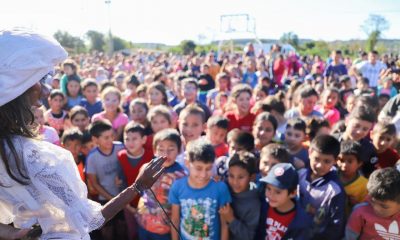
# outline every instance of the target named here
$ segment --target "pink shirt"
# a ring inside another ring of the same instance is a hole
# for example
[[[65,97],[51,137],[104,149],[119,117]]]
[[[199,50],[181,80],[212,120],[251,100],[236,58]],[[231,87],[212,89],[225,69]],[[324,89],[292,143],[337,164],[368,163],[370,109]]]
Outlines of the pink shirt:
[[[399,229],[400,223],[400,212],[391,217],[385,218],[380,217],[376,215],[370,203],[366,202],[356,206],[348,221],[346,229],[346,239],[400,239],[400,233]]]
[[[330,123],[330,126],[332,126],[340,120],[340,113],[336,108],[330,109],[325,110],[322,105],[318,105],[313,109],[323,114],[324,118]]]
[[[116,130],[120,127],[126,125],[129,121],[129,120],[128,116],[124,113],[119,113],[116,118],[112,121],[112,126],[114,130]],[[108,119],[105,117],[105,113],[104,111],[93,115],[92,120],[92,122],[94,122],[101,119]]]

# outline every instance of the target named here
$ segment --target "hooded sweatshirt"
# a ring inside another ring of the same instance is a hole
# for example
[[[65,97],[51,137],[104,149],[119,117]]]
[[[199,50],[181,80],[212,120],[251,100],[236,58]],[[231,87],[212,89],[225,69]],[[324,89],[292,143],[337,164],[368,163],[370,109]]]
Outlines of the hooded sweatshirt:
[[[236,194],[231,191],[232,199],[232,208],[236,219],[229,224],[229,229],[230,233],[229,235],[231,240],[250,240],[254,239],[259,221],[260,214],[261,204],[257,188],[251,184],[250,186],[250,190]]]

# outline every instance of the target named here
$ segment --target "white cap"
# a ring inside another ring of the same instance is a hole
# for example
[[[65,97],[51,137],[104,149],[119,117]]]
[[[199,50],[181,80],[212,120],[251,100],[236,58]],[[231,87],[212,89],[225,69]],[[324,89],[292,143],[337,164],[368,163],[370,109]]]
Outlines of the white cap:
[[[1,91],[0,98],[0,106],[1,106],[13,100],[22,94],[36,83],[47,74],[53,70],[55,65],[61,62],[67,57],[67,53],[57,41],[53,38],[42,35],[26,29],[0,30],[0,87]]]

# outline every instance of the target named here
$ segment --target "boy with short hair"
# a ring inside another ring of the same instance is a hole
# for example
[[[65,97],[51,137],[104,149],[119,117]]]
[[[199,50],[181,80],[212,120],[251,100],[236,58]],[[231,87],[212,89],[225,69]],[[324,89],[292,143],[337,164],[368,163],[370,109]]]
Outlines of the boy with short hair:
[[[227,133],[228,129],[228,125],[229,123],[227,118],[220,116],[212,116],[207,122],[207,126],[206,135],[209,140],[214,147],[216,158],[228,155],[229,148],[228,144],[226,144],[225,140]]]
[[[400,219],[400,172],[394,168],[386,168],[382,169],[379,169],[373,172],[370,177],[367,186],[368,192],[371,198],[368,202],[362,203],[356,206],[349,219],[346,228],[346,235],[345,239],[351,240],[356,239],[399,239],[400,237],[399,231]]]
[[[118,152],[118,160],[121,167],[128,186],[132,185],[134,183],[137,176],[142,165],[149,162],[153,157],[153,153],[145,150],[144,145],[146,142],[147,138],[145,134],[145,128],[141,125],[133,122],[129,122],[124,129],[124,143],[125,149]]]
[[[303,143],[306,139],[306,122],[299,118],[293,118],[288,120],[286,128],[285,137],[285,141],[287,148],[293,159],[293,163],[296,169],[305,168],[309,169],[310,167],[308,152],[306,148],[304,147]]]
[[[375,148],[377,154],[378,160],[376,167],[378,168],[393,167],[400,158],[400,156],[396,150],[392,147],[394,142],[395,142],[397,133],[395,125],[389,122],[385,121],[381,121],[376,124],[373,129],[371,133],[372,142]]]
[[[201,108],[204,112],[205,114],[205,118],[206,122],[207,120],[211,115],[211,113],[209,109],[206,105],[199,101],[197,99],[199,87],[197,80],[194,78],[185,78],[182,82],[182,95],[184,98],[181,102],[174,107],[174,111],[179,115],[180,115],[181,111],[189,105],[194,104]]]
[[[247,132],[238,129],[234,129],[229,132],[227,137],[228,141],[229,147],[228,155],[232,156],[236,153],[242,151],[253,152],[255,147],[254,143],[254,139],[253,135]],[[222,181],[227,179],[228,173],[229,163],[229,156],[223,156],[217,159],[215,163],[215,169],[214,176],[218,179]]]
[[[237,239],[240,240],[250,240],[254,239],[259,220],[261,203],[259,198],[257,189],[253,182],[257,171],[257,162],[256,157],[251,153],[242,151],[232,155],[229,162],[228,179],[229,189],[232,196],[232,204],[223,207],[218,211],[222,219],[227,225],[228,223],[230,239],[233,240]]]
[[[303,209],[300,203],[296,201],[297,191],[299,180],[298,174],[293,166],[288,163],[277,163],[271,170],[266,177],[264,177],[260,180],[267,185],[264,193],[267,201],[264,200],[262,204],[260,221],[256,239],[310,239],[310,228],[312,225],[312,219]]]
[[[359,157],[363,160],[363,165],[361,171],[364,177],[368,178],[368,177],[376,167],[375,165],[378,161],[375,150],[373,145],[368,138],[368,135],[372,127],[376,121],[376,114],[370,109],[363,106],[359,106],[354,108],[350,114],[346,119],[346,130],[342,133],[336,134],[334,135],[340,142],[344,140],[351,140],[358,141],[362,148],[361,153]]]
[[[87,157],[87,166],[86,171],[88,179],[91,185],[97,191],[99,195],[98,199],[101,204],[105,204],[120,192],[120,187],[115,183],[120,171],[117,153],[124,148],[121,142],[114,142],[114,131],[111,124],[108,120],[100,120],[93,123],[92,124],[89,130],[93,140],[96,143],[97,147],[92,150]],[[114,239],[114,230],[122,235],[118,238],[123,238],[125,231],[124,216],[122,211],[116,215],[113,220],[109,221],[101,230],[104,239]]]
[[[84,107],[88,112],[90,119],[93,115],[102,111],[102,104],[100,98],[98,98],[99,90],[98,84],[97,84],[96,80],[92,78],[87,78],[89,79],[86,79],[81,83],[82,91],[84,98],[82,98],[79,104],[79,105]]]
[[[80,152],[82,144],[83,135],[81,131],[77,128],[70,128],[63,132],[63,134],[61,138],[61,144],[63,148],[70,151],[74,159],[76,164],[77,164],[78,170],[82,180],[85,181],[84,168],[84,162],[82,158],[80,156]]]
[[[309,150],[310,169],[303,169],[299,170],[300,199],[303,206],[309,214],[313,216],[312,239],[341,239],[343,236],[345,220],[345,200],[346,196],[342,186],[338,178],[336,170],[333,167],[335,164],[340,151],[340,144],[335,138],[329,135],[319,135],[312,140]]]
[[[290,154],[285,147],[279,144],[274,143],[266,146],[262,148],[260,155],[260,158],[259,169],[261,177],[266,177],[269,172],[272,168],[275,165],[279,163],[292,163],[292,158]]]
[[[363,163],[359,156],[361,152],[361,146],[358,142],[351,140],[346,140],[341,142],[340,152],[337,163],[339,171],[339,178],[344,187],[347,196],[346,213],[350,213],[351,210],[354,205],[364,201],[367,194],[367,190],[366,186],[368,181],[366,178],[359,174],[359,170]]]
[[[172,240],[178,240],[181,236],[181,239],[197,239],[201,238],[213,240],[221,239],[227,240],[229,235],[228,226],[219,218],[218,210],[223,206],[232,201],[227,187],[224,182],[216,182],[211,179],[213,166],[215,155],[212,145],[203,139],[190,142],[187,148],[185,164],[189,170],[189,176],[180,179],[174,182],[169,193],[169,201],[172,205],[172,211],[171,218],[174,225],[178,227],[179,233],[172,229]]]
[[[175,161],[180,151],[182,142],[181,141],[179,133],[174,129],[165,129],[155,134],[153,141],[153,150],[156,156],[166,156],[166,160],[163,165],[165,169],[163,173],[153,185],[150,191],[145,191],[140,198],[137,208],[136,219],[139,225],[139,239],[154,240],[166,240],[171,239],[171,228],[170,224],[166,219],[162,210],[159,206],[151,191],[153,191],[157,198],[165,209],[167,214],[171,215],[171,206],[168,200],[168,196],[171,189],[171,185],[177,180],[185,176],[183,168]],[[147,164],[142,167],[141,171],[145,168]]]

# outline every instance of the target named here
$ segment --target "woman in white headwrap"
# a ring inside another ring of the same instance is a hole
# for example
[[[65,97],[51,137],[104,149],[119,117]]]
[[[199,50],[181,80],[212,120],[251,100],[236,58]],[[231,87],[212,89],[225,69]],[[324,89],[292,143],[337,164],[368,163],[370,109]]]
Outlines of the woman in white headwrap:
[[[0,31],[0,182],[0,238],[13,239],[22,237],[30,231],[31,226],[39,223],[42,232],[40,239],[90,239],[89,232],[100,227],[128,204],[136,194],[151,187],[155,180],[159,177],[163,170],[162,165],[164,158],[154,159],[133,185],[127,188],[104,206],[87,199],[87,188],[81,180],[71,153],[57,146],[34,139],[37,135],[33,125],[34,116],[32,112],[32,106],[41,106],[41,99],[46,98],[49,92],[44,83],[49,74],[54,66],[66,58],[67,54],[56,40],[25,30],[10,30]]]

